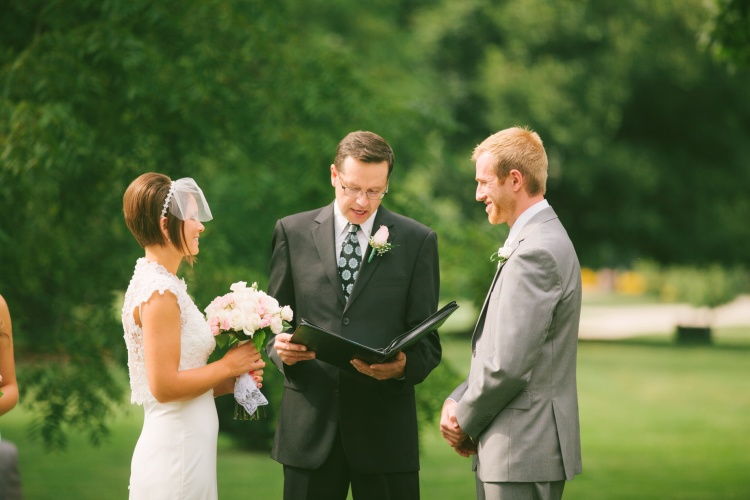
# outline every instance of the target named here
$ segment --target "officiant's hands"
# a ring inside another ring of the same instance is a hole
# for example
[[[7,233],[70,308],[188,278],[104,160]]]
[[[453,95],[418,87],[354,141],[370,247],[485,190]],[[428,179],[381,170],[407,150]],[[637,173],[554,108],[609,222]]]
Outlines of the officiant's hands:
[[[467,434],[461,429],[456,416],[456,410],[457,402],[451,399],[447,399],[443,406],[441,414],[440,427],[441,433],[446,440],[455,451],[462,456],[467,457],[477,453],[477,449],[475,444]]]
[[[314,351],[309,351],[306,346],[290,342],[292,335],[287,333],[280,333],[275,336],[274,347],[281,360],[287,365],[293,365],[300,361],[315,359],[316,355]]]
[[[387,363],[375,364],[368,364],[356,358],[351,361],[356,370],[365,375],[379,380],[396,379],[404,378],[405,374],[406,356],[404,352],[399,352],[396,356],[393,361]]]

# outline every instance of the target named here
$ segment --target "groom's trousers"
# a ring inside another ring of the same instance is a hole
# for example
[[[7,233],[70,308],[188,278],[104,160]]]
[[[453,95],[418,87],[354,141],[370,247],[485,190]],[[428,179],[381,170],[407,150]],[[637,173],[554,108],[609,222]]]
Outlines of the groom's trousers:
[[[550,482],[517,482],[485,483],[476,478],[476,486],[477,500],[561,500],[565,484],[565,480]]]

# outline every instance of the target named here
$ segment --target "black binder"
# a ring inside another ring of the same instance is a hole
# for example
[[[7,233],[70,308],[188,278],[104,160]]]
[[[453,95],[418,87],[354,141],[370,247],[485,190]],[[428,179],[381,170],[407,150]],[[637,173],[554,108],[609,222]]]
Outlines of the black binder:
[[[386,348],[373,348],[343,337],[324,328],[314,325],[302,317],[289,342],[305,345],[308,349],[316,352],[316,359],[332,364],[343,369],[354,370],[349,360],[357,358],[369,364],[384,363],[390,361],[398,353],[410,347],[418,342],[427,334],[438,329],[459,306],[453,300],[412,329],[396,337]]]

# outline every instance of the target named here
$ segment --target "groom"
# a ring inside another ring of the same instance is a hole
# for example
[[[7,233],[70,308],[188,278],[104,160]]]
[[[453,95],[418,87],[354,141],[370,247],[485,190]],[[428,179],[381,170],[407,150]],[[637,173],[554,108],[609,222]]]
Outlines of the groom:
[[[547,157],[540,137],[531,130],[510,127],[491,136],[475,148],[472,158],[476,163],[477,201],[484,203],[490,224],[507,223],[510,227],[508,238],[497,254],[498,268],[474,330],[469,376],[444,403],[440,426],[443,437],[462,456],[474,455],[477,497],[481,499],[561,499],[565,482],[581,472],[580,436],[576,382],[577,337],[581,305],[581,273],[574,248],[564,228],[544,197],[547,174]]]
[[[436,311],[439,287],[437,236],[431,229],[411,219],[386,210],[380,203],[387,193],[395,155],[386,141],[372,132],[351,132],[340,142],[329,176],[336,200],[322,208],[286,217],[277,222],[273,237],[269,294],[293,308],[296,322],[303,319],[368,346],[383,347]],[[284,375],[284,392],[271,456],[284,465],[284,499],[346,499],[350,483],[354,499],[419,499],[419,456],[414,386],[424,380],[441,359],[441,347],[436,331],[416,345],[399,354],[393,362],[369,365],[354,359],[348,371],[315,359],[315,353],[289,341],[291,334],[282,333],[269,340],[268,355]],[[390,251],[370,257],[369,237],[384,225],[389,230]]]

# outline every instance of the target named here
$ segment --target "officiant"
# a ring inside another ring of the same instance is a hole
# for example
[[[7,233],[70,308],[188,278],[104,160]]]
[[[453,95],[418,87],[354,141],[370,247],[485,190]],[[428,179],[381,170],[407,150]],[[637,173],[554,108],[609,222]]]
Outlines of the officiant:
[[[329,176],[336,199],[322,208],[285,217],[277,222],[273,235],[271,268],[268,293],[294,309],[294,324],[302,318],[338,334],[372,347],[383,347],[436,311],[439,289],[437,234],[421,223],[383,208],[382,203],[387,194],[395,155],[385,139],[371,132],[358,131],[349,134],[339,143]],[[419,453],[414,386],[422,382],[441,360],[441,345],[436,331],[388,363],[370,364],[355,359],[347,370],[316,359],[316,353],[290,341],[290,333],[279,334],[268,342],[268,356],[284,374],[284,390],[271,457],[284,465],[284,499],[346,499],[350,484],[354,500],[419,499]]]

